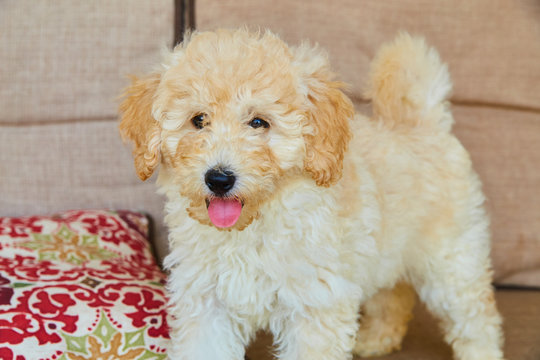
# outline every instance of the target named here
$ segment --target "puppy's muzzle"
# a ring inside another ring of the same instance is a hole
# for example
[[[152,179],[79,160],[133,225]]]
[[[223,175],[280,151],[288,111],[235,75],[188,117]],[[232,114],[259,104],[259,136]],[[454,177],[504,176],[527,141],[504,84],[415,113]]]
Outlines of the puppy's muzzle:
[[[215,169],[212,169],[206,172],[205,177],[205,182],[208,187],[215,195],[219,196],[223,196],[232,189],[235,183],[236,178],[232,172],[230,171],[219,168]]]

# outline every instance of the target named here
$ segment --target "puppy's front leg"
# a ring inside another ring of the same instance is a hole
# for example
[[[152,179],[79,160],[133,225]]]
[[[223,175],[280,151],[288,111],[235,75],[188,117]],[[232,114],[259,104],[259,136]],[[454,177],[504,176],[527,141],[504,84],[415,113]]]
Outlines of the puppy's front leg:
[[[238,326],[220,303],[214,299],[182,299],[181,303],[174,304],[170,310],[169,324],[171,329],[171,343],[168,353],[169,360],[244,360],[245,346],[249,340],[245,327],[240,331]]]
[[[326,308],[307,308],[302,311],[291,313],[290,318],[286,321],[283,329],[274,335],[277,341],[279,359],[284,360],[344,360],[353,358],[351,352],[354,344],[354,340],[357,329],[358,304],[353,301],[343,301]]]

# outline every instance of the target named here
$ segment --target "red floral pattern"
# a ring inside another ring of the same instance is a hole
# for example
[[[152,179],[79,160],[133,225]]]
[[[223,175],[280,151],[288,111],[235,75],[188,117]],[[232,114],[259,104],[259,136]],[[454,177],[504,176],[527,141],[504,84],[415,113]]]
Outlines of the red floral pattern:
[[[166,319],[166,297],[163,286],[164,277],[151,254],[147,238],[147,219],[140,214],[124,211],[73,211],[50,217],[0,218],[0,360],[47,359],[61,360],[74,359],[90,359],[105,356],[121,359],[164,359],[169,336]]]

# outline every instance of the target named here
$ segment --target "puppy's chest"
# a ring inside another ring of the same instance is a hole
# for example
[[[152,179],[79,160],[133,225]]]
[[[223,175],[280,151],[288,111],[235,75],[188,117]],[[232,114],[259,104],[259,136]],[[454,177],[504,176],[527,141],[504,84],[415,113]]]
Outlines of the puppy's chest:
[[[266,251],[261,252],[256,249],[238,249],[224,256],[221,256],[217,262],[216,273],[216,297],[227,307],[240,315],[260,317],[274,310],[277,303],[277,295],[280,287],[285,279],[276,278],[275,272],[270,267],[281,266],[275,261],[268,261],[273,257]]]

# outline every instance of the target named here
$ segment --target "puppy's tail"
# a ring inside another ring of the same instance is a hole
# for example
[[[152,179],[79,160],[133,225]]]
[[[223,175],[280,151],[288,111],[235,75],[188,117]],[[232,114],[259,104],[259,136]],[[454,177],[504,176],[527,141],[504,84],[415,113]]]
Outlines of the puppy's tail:
[[[442,63],[436,50],[427,46],[424,39],[410,36],[406,33],[400,33],[394,41],[381,47],[371,65],[370,81],[366,96],[372,100],[374,117],[389,125],[394,126],[404,125],[414,127],[420,126],[435,127],[449,132],[454,121],[448,108],[448,99],[452,89],[452,85],[446,65]]]

